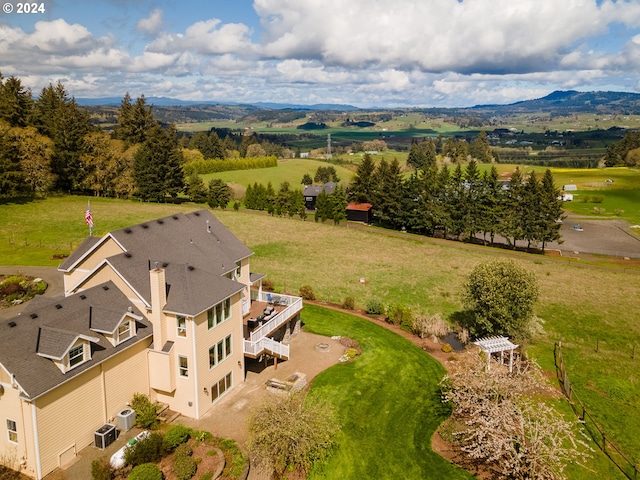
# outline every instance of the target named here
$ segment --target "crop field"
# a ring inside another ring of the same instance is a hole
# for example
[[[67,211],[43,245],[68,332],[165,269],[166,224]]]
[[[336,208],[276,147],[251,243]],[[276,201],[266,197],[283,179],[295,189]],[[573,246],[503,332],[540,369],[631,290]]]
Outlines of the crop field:
[[[637,320],[635,303],[640,286],[640,273],[631,269],[596,268],[577,261],[569,263],[552,258],[456,243],[381,230],[374,227],[359,228],[272,217],[264,214],[216,210],[216,215],[253,251],[252,270],[267,274],[274,282],[277,290],[296,293],[301,285],[311,285],[318,299],[339,303],[351,295],[360,309],[371,299],[380,299],[386,304],[402,304],[417,312],[451,314],[461,309],[460,291],[467,275],[478,262],[507,256],[534,273],[540,282],[541,296],[535,311],[543,322],[543,330],[527,349],[547,371],[554,372],[553,343],[561,339],[569,373],[579,397],[591,408],[610,438],[624,449],[637,463],[640,458],[640,415],[640,398],[637,394],[639,350],[634,359],[634,348],[640,347],[640,325]],[[83,217],[88,198],[78,197],[55,197],[26,204],[4,204],[0,206],[0,257],[5,265],[56,265],[61,261],[53,256],[70,252],[88,233]],[[97,234],[179,211],[190,211],[201,207],[194,205],[152,204],[90,197]]]

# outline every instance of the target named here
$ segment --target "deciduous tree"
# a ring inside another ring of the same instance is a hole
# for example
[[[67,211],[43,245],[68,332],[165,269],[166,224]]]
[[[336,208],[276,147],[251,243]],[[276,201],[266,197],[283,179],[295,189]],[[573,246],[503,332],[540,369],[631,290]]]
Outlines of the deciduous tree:
[[[327,457],[333,444],[338,428],[335,414],[331,405],[316,397],[306,396],[301,393],[291,395],[271,395],[250,415],[249,428],[251,435],[248,446],[250,452],[256,462],[275,472],[279,477],[287,470],[298,470],[305,474],[314,463]]]
[[[466,326],[471,334],[475,337],[481,337],[489,335],[505,335],[515,338],[520,341],[529,338],[531,334],[531,321],[534,315],[533,308],[539,296],[539,288],[536,276],[510,260],[487,261],[476,265],[470,274],[464,286],[463,295],[463,302],[467,312]]]

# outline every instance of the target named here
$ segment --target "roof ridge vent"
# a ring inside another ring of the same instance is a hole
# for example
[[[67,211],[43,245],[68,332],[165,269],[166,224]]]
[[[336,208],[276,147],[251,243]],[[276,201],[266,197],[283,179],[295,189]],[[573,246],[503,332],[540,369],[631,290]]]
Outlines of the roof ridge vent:
[[[8,322],[8,326],[12,328],[18,325],[17,324],[17,323],[13,321],[9,321],[11,322]]]
[[[79,298],[83,300],[87,298],[86,295],[82,294],[78,296],[81,297]]]
[[[64,307],[60,304],[56,304],[55,307],[57,309],[61,309]]]
[[[141,227],[144,229],[148,229],[150,227],[145,223],[140,225],[142,226]]]
[[[173,215],[172,217],[174,220],[178,220],[178,216],[177,215]]]
[[[128,234],[132,232],[133,231],[129,228],[125,228],[124,231],[124,232]]]
[[[36,313],[31,313],[30,316],[33,320],[34,319],[38,318],[38,314]]]
[[[127,258],[131,258],[132,254],[131,253],[127,251],[127,252],[124,253],[124,256]]]
[[[164,222],[164,220],[160,219],[158,219],[157,222],[159,224],[163,224]]]
[[[192,271],[196,268],[195,267],[191,265],[187,265],[189,266],[187,267],[189,271]]]
[[[107,291],[108,289],[109,291],[109,286],[105,285],[102,286],[103,290]]]

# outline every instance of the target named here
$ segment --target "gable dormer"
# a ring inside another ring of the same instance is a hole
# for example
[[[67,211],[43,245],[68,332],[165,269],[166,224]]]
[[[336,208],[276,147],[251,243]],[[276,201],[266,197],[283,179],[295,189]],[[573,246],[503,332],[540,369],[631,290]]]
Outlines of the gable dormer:
[[[91,343],[99,343],[99,338],[46,326],[44,326],[39,329],[38,337],[37,352],[38,355],[52,360],[62,373],[66,373],[74,368],[91,360]]]
[[[106,339],[115,347],[134,337],[137,333],[136,328],[136,321],[140,321],[143,317],[135,314],[130,310],[123,314],[117,314],[108,310],[92,309],[91,320],[91,330],[103,334]]]

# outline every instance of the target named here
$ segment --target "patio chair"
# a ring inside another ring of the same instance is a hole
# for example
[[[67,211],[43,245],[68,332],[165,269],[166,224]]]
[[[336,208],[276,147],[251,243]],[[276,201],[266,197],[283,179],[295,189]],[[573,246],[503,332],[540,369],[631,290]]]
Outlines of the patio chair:
[[[273,299],[271,294],[269,293],[266,294],[267,300],[267,301],[269,304],[273,304]]]

